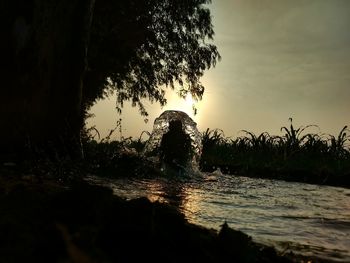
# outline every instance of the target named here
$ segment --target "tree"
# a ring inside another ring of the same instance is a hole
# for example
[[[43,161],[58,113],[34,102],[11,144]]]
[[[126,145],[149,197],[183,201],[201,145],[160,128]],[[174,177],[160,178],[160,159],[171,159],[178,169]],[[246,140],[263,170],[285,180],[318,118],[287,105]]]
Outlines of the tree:
[[[3,126],[0,130],[0,152],[21,152],[25,149],[41,149],[54,155],[62,155],[81,156],[79,148],[80,134],[88,108],[99,98],[106,96],[113,90],[117,91],[117,105],[120,110],[125,101],[131,101],[132,105],[139,107],[141,114],[148,115],[142,102],[145,98],[163,105],[167,102],[164,97],[166,87],[174,88],[176,81],[182,86],[182,96],[189,92],[196,98],[200,99],[205,89],[199,80],[205,70],[216,63],[220,56],[215,46],[205,42],[214,35],[209,9],[205,7],[209,0],[62,0],[1,0],[0,23],[2,35],[0,50],[3,56],[0,74],[2,83],[0,111]]]
[[[81,156],[79,145],[81,122],[82,83],[86,67],[87,50],[94,0],[1,0],[0,23],[2,38],[0,43],[1,61],[1,93],[0,113],[1,117],[0,142],[0,162],[2,154],[7,155],[11,153],[17,157],[27,151],[32,153],[55,156],[70,155],[75,158]]]
[[[205,89],[199,80],[204,71],[214,65],[220,56],[216,47],[207,41],[213,38],[214,33],[211,21],[210,11],[204,4],[210,4],[211,0],[142,0],[124,0],[120,1],[110,0],[100,0],[96,2],[89,49],[89,68],[85,77],[84,104],[86,111],[98,99],[108,96],[112,91],[116,91],[117,97],[117,108],[120,112],[125,101],[131,101],[132,105],[138,107],[142,115],[147,116],[147,111],[142,102],[143,98],[155,102],[159,102],[162,106],[166,104],[165,91],[167,87],[174,89],[175,82],[179,84],[181,88],[180,96],[185,97],[189,91],[195,99],[201,99]]]

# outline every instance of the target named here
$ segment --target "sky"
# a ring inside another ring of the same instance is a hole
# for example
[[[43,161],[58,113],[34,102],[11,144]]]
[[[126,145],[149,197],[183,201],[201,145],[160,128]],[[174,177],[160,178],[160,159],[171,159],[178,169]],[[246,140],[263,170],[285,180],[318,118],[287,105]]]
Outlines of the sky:
[[[115,109],[116,100],[113,96],[99,102],[92,107],[91,111],[96,117],[87,120],[87,127],[96,126],[103,138],[117,125],[117,120],[122,119],[122,134],[116,132],[116,140],[121,136],[138,138],[143,131],[152,131],[153,121],[165,110],[182,110],[188,113],[197,124],[199,131],[220,128],[228,138],[242,135],[241,130],[247,130],[256,134],[268,132],[272,135],[281,135],[281,126],[289,126],[288,118],[293,118],[293,125],[297,127],[309,125],[318,125],[319,129],[311,128],[305,131],[337,135],[345,125],[350,125],[350,0],[213,0],[209,7],[211,11],[215,34],[214,41],[222,57],[215,67],[207,70],[201,80],[206,89],[202,101],[196,104],[198,111],[197,116],[193,115],[191,98],[184,100],[177,97],[176,92],[167,92],[168,105],[162,108],[156,104],[146,103],[149,115],[147,124],[139,114],[137,109],[126,104],[120,116]]]

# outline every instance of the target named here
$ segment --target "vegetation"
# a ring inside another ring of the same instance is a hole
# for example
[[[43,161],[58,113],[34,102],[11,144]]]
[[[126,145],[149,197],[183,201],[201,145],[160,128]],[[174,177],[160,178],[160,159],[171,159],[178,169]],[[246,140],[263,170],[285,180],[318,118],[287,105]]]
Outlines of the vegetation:
[[[241,131],[243,135],[234,139],[225,136],[223,131],[219,129],[209,130],[202,132],[203,149],[200,164],[201,171],[211,172],[219,168],[223,173],[256,177],[261,177],[321,184],[350,186],[350,135],[347,125],[339,132],[338,136],[329,135],[318,133],[306,133],[312,127],[319,128],[314,125],[302,126],[298,128],[294,127],[290,118],[290,126],[280,128],[284,135],[274,136],[266,132],[257,135],[245,130]],[[130,138],[122,138],[118,141],[110,140],[110,135],[98,142],[94,139],[97,135],[93,128],[85,144],[86,158],[95,172],[102,174],[121,174],[150,176],[150,173],[157,173],[156,169],[144,169],[152,167],[147,165],[147,160],[143,159],[141,153],[147,138],[144,131],[137,140]],[[145,165],[140,167],[140,163]]]
[[[176,82],[182,90],[179,95],[185,97],[189,91],[193,97],[200,100],[205,89],[199,80],[204,71],[214,65],[220,56],[215,45],[208,42],[214,35],[210,12],[206,5],[210,3],[210,0],[180,0],[176,1],[168,0],[147,0],[143,1],[131,0],[116,1],[112,0],[100,0],[95,3],[88,57],[89,67],[86,73],[84,92],[84,102],[87,109],[98,99],[103,97],[114,91],[117,95],[117,109],[121,111],[124,101],[130,101],[133,106],[138,106],[141,114],[147,116],[147,111],[142,100],[146,99],[165,105],[166,101],[164,96],[166,87],[174,88]]]
[[[256,135],[251,132],[243,130],[244,135],[234,139],[225,136],[223,132],[217,129],[213,130],[207,129],[203,134],[203,152],[201,162],[201,169],[204,171],[212,171],[218,168],[223,172],[231,174],[238,174],[259,177],[265,177],[307,182],[322,184],[343,185],[350,186],[350,152],[349,143],[350,137],[347,125],[340,131],[338,136],[320,134],[318,133],[306,133],[306,130],[313,125],[303,126],[296,129],[292,123],[292,119],[290,119],[290,126],[280,128],[284,135],[280,136],[273,136],[266,132]]]
[[[49,154],[56,153],[78,159],[82,157],[80,139],[80,134],[89,108],[97,99],[105,97],[113,91],[117,94],[116,106],[120,110],[125,102],[129,101],[134,106],[138,107],[142,115],[147,116],[147,111],[143,104],[144,99],[165,105],[165,92],[167,88],[173,88],[176,83],[181,87],[180,96],[185,97],[189,91],[194,98],[200,99],[205,91],[200,79],[205,70],[215,65],[220,56],[215,45],[210,42],[214,34],[210,13],[206,5],[211,0],[146,0],[142,1],[132,0],[90,0],[86,1],[76,0],[46,1],[6,0],[0,12],[2,19],[0,25],[3,30],[1,45],[4,55],[2,61],[4,70],[0,72],[3,86],[0,112],[6,127],[0,130],[0,137],[7,140],[0,140],[0,154],[21,154],[24,145],[29,144],[36,148],[45,149]]]

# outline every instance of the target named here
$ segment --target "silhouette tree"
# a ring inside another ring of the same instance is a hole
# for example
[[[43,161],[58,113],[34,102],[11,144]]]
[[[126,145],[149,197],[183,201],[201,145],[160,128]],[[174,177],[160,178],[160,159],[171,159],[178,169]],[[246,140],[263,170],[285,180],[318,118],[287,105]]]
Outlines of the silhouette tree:
[[[209,10],[205,5],[211,2],[207,0],[146,0],[142,1],[134,0],[115,1],[111,0],[100,0],[96,2],[92,27],[91,42],[89,48],[89,68],[86,75],[84,97],[85,109],[89,108],[95,101],[115,91],[117,95],[117,107],[120,111],[125,101],[131,101],[133,106],[138,106],[141,114],[147,116],[147,112],[141,100],[146,99],[165,105],[166,101],[164,96],[166,87],[174,88],[174,83],[178,83],[182,89],[181,96],[185,97],[189,91],[194,98],[200,99],[205,89],[199,80],[205,70],[213,66],[220,57],[216,47],[206,41],[213,38],[214,33]]]
[[[200,99],[205,89],[199,80],[204,71],[214,65],[220,56],[215,46],[207,42],[212,38],[214,33],[209,10],[205,5],[209,0],[84,0],[2,0],[0,11],[0,26],[3,38],[0,44],[2,55],[0,76],[2,83],[0,110],[3,127],[0,131],[0,138],[7,138],[0,141],[0,151],[7,152],[12,149],[19,152],[25,145],[31,149],[45,148],[56,154],[68,154],[74,157],[81,156],[79,141],[87,110],[97,99],[107,96],[112,91],[117,91],[117,106],[120,111],[124,102],[129,101],[140,109],[140,113],[146,116],[147,112],[142,102],[143,98],[165,105],[165,87],[173,88],[177,81],[182,88],[182,97],[189,91],[194,98]]]
[[[82,119],[81,112],[81,104],[83,88],[83,78],[86,67],[87,52],[94,0],[2,0],[0,4],[0,25],[2,37],[0,42],[1,64],[0,78],[1,82],[1,93],[0,114],[1,118],[0,141],[0,161],[2,152],[6,155],[11,152],[18,156],[27,150],[32,153],[58,155],[70,155],[75,158],[81,156],[79,140]]]

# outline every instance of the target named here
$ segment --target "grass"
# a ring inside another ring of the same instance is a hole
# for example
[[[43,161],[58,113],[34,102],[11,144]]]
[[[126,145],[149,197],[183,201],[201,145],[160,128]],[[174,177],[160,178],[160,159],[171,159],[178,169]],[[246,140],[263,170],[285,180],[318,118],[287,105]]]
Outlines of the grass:
[[[211,171],[219,168],[226,173],[260,177],[266,177],[323,184],[345,185],[350,186],[350,165],[349,130],[347,126],[342,129],[337,136],[320,134],[321,133],[306,133],[307,129],[315,125],[302,126],[295,129],[290,118],[290,126],[280,128],[284,135],[280,136],[273,136],[266,132],[256,135],[251,132],[243,130],[244,135],[234,139],[229,138],[224,136],[223,132],[219,130],[211,130],[207,129],[203,134],[203,152],[201,162],[201,167],[202,171]]]
[[[348,126],[343,127],[337,136],[319,133],[306,133],[312,128],[319,128],[315,125],[301,126],[295,129],[292,119],[289,119],[290,125],[281,127],[282,135],[272,135],[266,132],[255,134],[246,130],[241,131],[242,135],[234,139],[226,136],[221,129],[208,129],[202,132],[202,140],[203,148],[200,163],[200,169],[205,172],[211,172],[219,168],[223,173],[256,177],[270,178],[321,184],[350,186],[350,149],[349,144],[350,138]],[[141,155],[143,148],[150,135],[147,131],[142,132],[138,139],[120,137],[119,141],[109,139],[116,129],[111,130],[109,135],[98,142],[94,138],[99,136],[98,131],[94,128],[90,131],[91,137],[87,136],[84,145],[87,163],[98,173],[115,173],[122,171],[123,175],[128,174],[145,174],[156,171],[144,169],[146,160]]]

